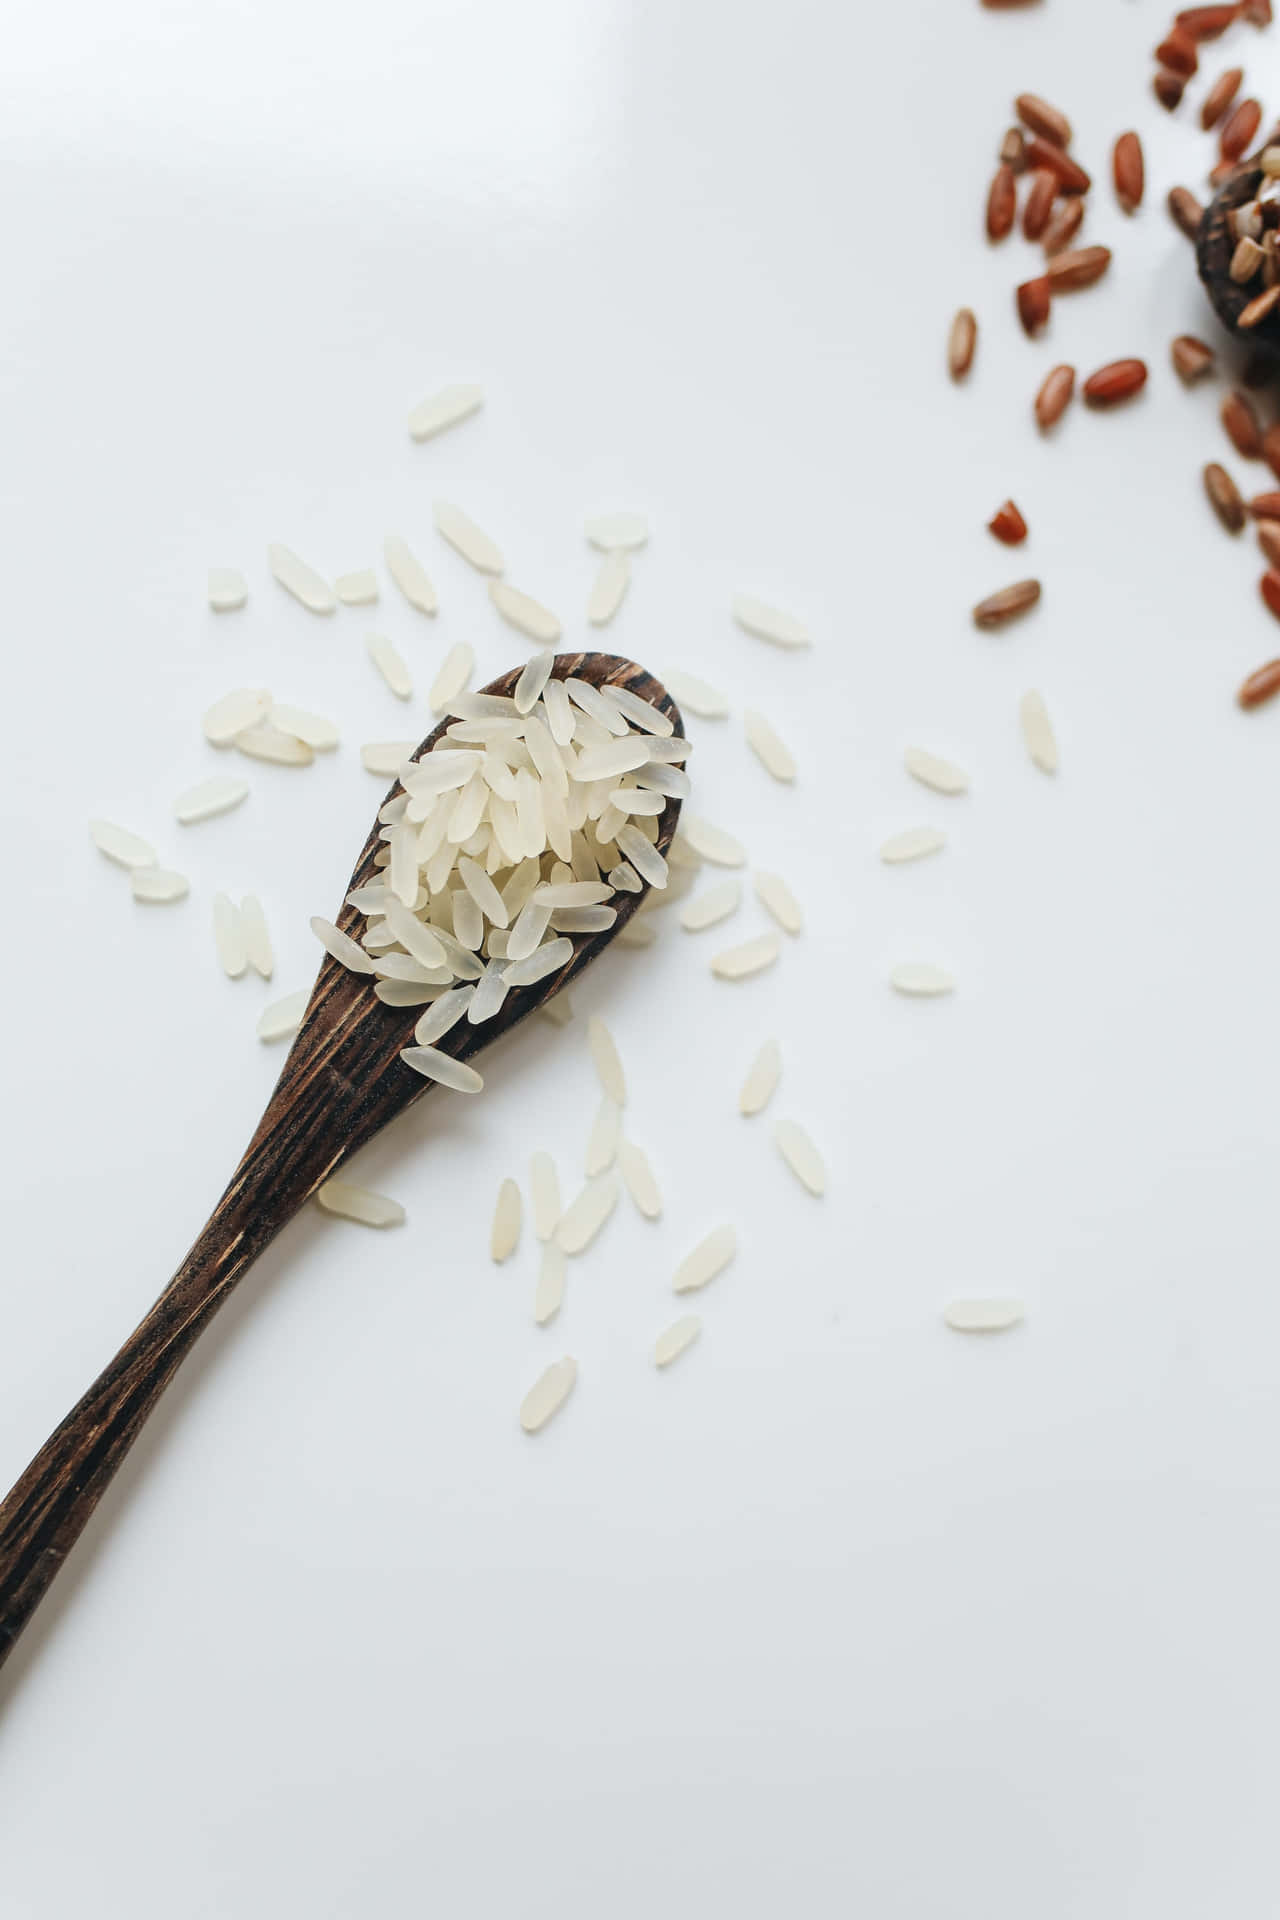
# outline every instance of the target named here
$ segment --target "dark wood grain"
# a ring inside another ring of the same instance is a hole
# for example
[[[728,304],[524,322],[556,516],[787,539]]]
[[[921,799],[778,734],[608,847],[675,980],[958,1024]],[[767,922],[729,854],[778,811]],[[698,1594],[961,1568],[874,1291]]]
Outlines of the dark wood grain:
[[[266,1111],[229,1185],[177,1274],[92,1386],[52,1435],[0,1505],[0,1659],[2,1664],[184,1356],[257,1256],[337,1168],[392,1120],[434,1090],[432,1084],[399,1060],[422,1010],[389,1008],[375,997],[372,978],[351,973],[326,955],[304,1017]],[[438,1045],[459,1059],[471,1058],[535,1011],[600,955],[644,900],[645,892],[615,896],[616,924],[604,933],[574,937],[574,956],[557,975],[509,993],[497,1017],[477,1027],[461,1021]],[[680,714],[662,686],[635,664],[615,656],[591,653],[558,656],[554,674],[625,686],[667,713],[681,732]],[[373,879],[380,832],[376,821],[352,874],[351,888]],[[679,801],[669,800],[658,822],[658,848],[667,850],[678,821]],[[344,904],[336,923],[355,938],[364,916]],[[518,668],[485,690],[510,694]],[[423,745],[432,745],[445,729],[442,723]]]
[[[1257,163],[1247,160],[1231,175],[1213,199],[1202,218],[1196,245],[1198,271],[1220,320],[1242,344],[1272,356],[1280,355],[1280,312],[1274,311],[1255,327],[1243,330],[1238,327],[1239,315],[1261,289],[1260,280],[1247,288],[1231,280],[1229,269],[1236,244],[1227,225],[1229,213],[1255,197],[1263,176]]]

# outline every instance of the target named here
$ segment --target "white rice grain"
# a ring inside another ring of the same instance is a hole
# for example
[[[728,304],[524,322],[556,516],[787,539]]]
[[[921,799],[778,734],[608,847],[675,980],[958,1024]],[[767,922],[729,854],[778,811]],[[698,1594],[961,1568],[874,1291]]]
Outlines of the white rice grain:
[[[737,910],[741,900],[741,882],[736,878],[730,878],[714,886],[688,901],[680,910],[680,922],[686,930],[701,931],[723,920]]]
[[[246,756],[281,766],[309,766],[314,758],[313,751],[305,742],[267,722],[260,722],[237,733],[234,739],[234,746]]]
[[[290,994],[267,1006],[259,1018],[256,1029],[259,1039],[265,1043],[273,1042],[290,1036],[296,1032],[302,1021],[309,999],[310,989],[302,989]]]
[[[398,1008],[403,1008],[431,1004],[442,995],[444,988],[424,982],[417,983],[388,979],[378,979],[373,990],[377,998],[386,1005]]]
[[[548,608],[528,594],[499,579],[493,579],[489,585],[490,599],[502,618],[510,625],[544,648],[554,645],[561,635],[561,622]]]
[[[555,1241],[566,1254],[577,1255],[586,1249],[611,1215],[617,1203],[619,1185],[616,1172],[609,1172],[586,1185],[563,1213],[556,1227]]]
[[[475,657],[473,648],[466,642],[459,642],[450,648],[441,664],[429,693],[429,702],[436,715],[456,708],[456,702],[466,686],[474,669]]]
[[[617,548],[607,553],[601,564],[587,600],[586,615],[590,624],[598,626],[607,624],[616,614],[629,587],[631,575],[630,553],[624,548]]]
[[[604,1172],[613,1165],[618,1153],[621,1117],[620,1107],[606,1095],[601,1099],[588,1140],[585,1156],[584,1172],[588,1180]]]
[[[215,567],[208,570],[208,600],[210,608],[216,613],[237,610],[245,606],[248,596],[247,585],[242,574],[234,569]]]
[[[562,1305],[567,1273],[567,1259],[562,1249],[551,1242],[542,1248],[539,1272],[534,1301],[534,1319],[540,1327],[553,1319]]]
[[[237,734],[265,718],[271,707],[271,694],[263,689],[238,688],[224,696],[207,709],[202,718],[202,732],[211,743],[218,746],[230,745]]]
[[[1042,695],[1038,691],[1032,690],[1023,695],[1020,705],[1020,721],[1025,744],[1033,763],[1045,774],[1054,774],[1059,768],[1059,755],[1055,736]]]
[[[586,537],[591,544],[603,551],[636,549],[645,545],[649,537],[649,528],[646,516],[635,512],[621,511],[587,518],[585,525]]]
[[[757,897],[784,930],[795,937],[803,930],[803,913],[782,876],[762,870],[755,870],[754,885]]]
[[[431,1046],[444,1037],[465,1014],[475,989],[470,984],[448,990],[429,1007],[416,1024],[414,1033],[415,1043],[420,1046]]]
[[[699,1290],[720,1274],[733,1258],[737,1249],[736,1229],[729,1225],[724,1225],[710,1232],[680,1263],[673,1278],[673,1291],[679,1294]]]
[[[466,1017],[470,1025],[479,1025],[492,1018],[500,1011],[508,992],[508,983],[500,963],[491,959],[486,965],[468,1006]]]
[[[810,1136],[797,1122],[783,1119],[776,1122],[774,1128],[774,1140],[784,1161],[795,1176],[811,1195],[818,1197],[824,1195],[826,1184],[826,1171],[824,1163]]]
[[[742,844],[726,831],[717,827],[685,809],[680,815],[680,833],[686,844],[703,859],[730,868],[742,866],[746,861],[746,851]]]
[[[410,605],[427,616],[434,616],[438,609],[438,597],[433,584],[421,563],[401,536],[391,534],[384,537],[384,559],[394,582]]]
[[[508,988],[533,984],[566,966],[573,957],[573,943],[568,937],[560,936],[540,947],[530,956],[507,964],[504,978]]]
[[[553,678],[545,683],[542,694],[549,730],[558,747],[565,747],[572,741],[575,728],[574,710],[563,681]]]
[[[588,1043],[595,1071],[604,1094],[620,1108],[626,1105],[627,1094],[625,1074],[614,1038],[606,1023],[599,1016],[593,1015],[588,1020]]]
[[[369,568],[344,573],[335,579],[334,588],[338,600],[345,605],[361,606],[376,603],[379,596],[377,577],[373,569]]]
[[[503,557],[497,545],[460,509],[448,502],[437,500],[433,505],[433,519],[438,532],[475,569],[485,574],[500,575],[504,567]]]
[[[133,868],[130,875],[131,890],[135,900],[147,904],[166,904],[175,903],[185,897],[189,890],[189,883],[184,875],[155,866]]]
[[[711,970],[717,977],[732,980],[744,979],[762,971],[777,960],[781,946],[777,934],[769,933],[719,953],[711,959]]]
[[[745,709],[744,714],[744,729],[748,744],[767,771],[780,782],[787,783],[794,781],[797,769],[793,756],[764,716],[753,709]]]
[[[750,634],[786,650],[810,646],[810,636],[806,627],[791,615],[747,595],[736,594],[732,602],[732,610],[735,620]]]
[[[530,714],[542,696],[551,676],[555,655],[549,648],[532,657],[523,670],[516,684],[513,695],[517,711],[524,715]]]
[[[904,963],[894,967],[890,974],[890,984],[898,992],[907,996],[922,997],[944,995],[953,991],[955,983],[951,975],[938,966],[927,963]]]
[[[661,1216],[662,1209],[661,1194],[647,1156],[639,1146],[624,1138],[619,1141],[617,1156],[623,1179],[633,1203],[644,1218],[653,1220]]]
[[[651,887],[661,890],[668,886],[669,874],[666,860],[635,826],[629,824],[619,829],[616,836],[616,844],[620,852]]]
[[[412,741],[392,741],[366,744],[360,748],[361,761],[367,771],[384,778],[395,777],[400,765],[405,762],[415,749],[417,743]]]
[[[373,976],[375,970],[373,961],[356,942],[326,919],[320,916],[313,916],[309,923],[312,931],[331,956],[351,972]]]
[[[359,1185],[332,1178],[319,1187],[314,1197],[321,1209],[334,1215],[371,1227],[380,1228],[402,1225],[407,1217],[403,1206],[388,1197]]]
[[[399,1057],[405,1064],[431,1081],[460,1092],[477,1093],[482,1090],[484,1083],[479,1073],[464,1063],[432,1047],[411,1047],[401,1050]]]
[[[730,711],[728,697],[714,686],[693,675],[682,672],[667,672],[662,677],[666,688],[679,705],[702,718],[724,718]]]
[[[561,1215],[561,1203],[558,1176],[553,1158],[546,1151],[537,1151],[532,1156],[530,1165],[531,1199],[535,1233],[539,1241],[545,1242],[551,1239]]]
[[[242,897],[239,910],[241,932],[249,965],[265,980],[270,980],[274,972],[274,953],[263,909],[257,896],[251,893]]]
[[[427,440],[468,418],[482,407],[484,396],[479,384],[460,383],[447,386],[417,404],[408,415],[408,427],[411,438],[419,442]]]
[[[268,545],[268,558],[273,577],[304,607],[315,614],[328,614],[333,612],[337,603],[333,591],[321,576],[288,547],[278,543]]]
[[[490,1255],[494,1263],[502,1264],[515,1249],[519,1241],[523,1210],[521,1193],[516,1181],[505,1177],[500,1184],[496,1200],[490,1235]]]
[[[366,649],[372,662],[382,676],[390,691],[400,699],[407,700],[412,697],[412,681],[407,664],[388,638],[377,634],[368,634],[366,638]]]
[[[688,1348],[698,1337],[702,1328],[701,1318],[696,1315],[686,1315],[673,1322],[658,1336],[654,1350],[654,1364],[659,1369],[666,1368]]]
[[[667,740],[674,735],[674,724],[669,716],[625,686],[607,682],[600,690],[604,700],[616,708],[629,723],[644,733]]]
[[[144,839],[106,820],[94,819],[89,822],[90,837],[98,850],[114,863],[129,870],[136,870],[155,866],[158,859],[155,849]]]
[[[577,1362],[572,1356],[566,1356],[546,1369],[526,1395],[520,1406],[520,1423],[525,1433],[536,1434],[558,1411],[572,1391],[577,1375]]]
[[[325,717],[294,706],[273,703],[269,710],[269,721],[273,727],[303,742],[314,751],[328,751],[338,746],[339,734],[336,725]]]
[[[909,774],[922,784],[939,793],[951,796],[967,793],[970,777],[960,768],[940,757],[918,748],[910,747],[904,752],[904,764]]]
[[[572,676],[564,681],[567,693],[579,710],[617,739],[625,736],[628,730],[627,722],[616,703],[605,698],[601,691],[588,681]]]
[[[942,849],[946,844],[946,835],[939,830],[927,827],[903,830],[883,842],[880,848],[880,859],[887,864],[899,864],[917,860]]]
[[[958,1298],[947,1305],[943,1313],[944,1322],[955,1331],[983,1333],[1005,1331],[1021,1323],[1025,1316],[1025,1307],[1017,1298]]]
[[[230,811],[243,802],[249,792],[248,782],[230,777],[218,776],[197,784],[180,794],[175,803],[176,820],[185,825],[199,823]]]
[[[762,1111],[770,1101],[779,1083],[781,1071],[781,1051],[777,1039],[768,1039],[760,1049],[750,1067],[739,1094],[739,1111],[744,1116],[750,1117]]]

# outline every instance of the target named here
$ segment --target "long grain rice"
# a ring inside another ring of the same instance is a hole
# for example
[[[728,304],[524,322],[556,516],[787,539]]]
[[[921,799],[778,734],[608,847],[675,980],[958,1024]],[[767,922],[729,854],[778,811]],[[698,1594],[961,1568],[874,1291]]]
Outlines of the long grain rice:
[[[309,922],[311,929],[331,956],[350,971],[360,974],[374,975],[374,963],[358,944],[325,918],[314,915]]]
[[[361,761],[367,771],[384,778],[395,776],[401,764],[405,762],[418,744],[409,740],[366,744],[360,748]]]
[[[447,386],[420,402],[409,412],[408,425],[410,436],[416,441],[425,441],[467,419],[483,406],[483,390],[475,383],[461,383]]]
[[[698,1337],[702,1328],[701,1318],[696,1315],[686,1315],[671,1323],[657,1338],[654,1349],[654,1363],[657,1368],[664,1369],[682,1354]]]
[[[552,1242],[542,1247],[534,1304],[534,1320],[540,1326],[548,1324],[558,1312],[563,1300],[567,1271],[567,1259],[562,1249]]]
[[[629,587],[631,575],[630,555],[626,548],[617,548],[607,553],[601,564],[587,601],[586,614],[589,623],[597,626],[607,624],[616,614]]]
[[[826,1171],[824,1163],[809,1134],[798,1123],[781,1118],[774,1125],[774,1140],[785,1163],[808,1192],[816,1197],[823,1196],[826,1186]]]
[[[559,1410],[573,1389],[577,1375],[577,1362],[572,1356],[567,1356],[545,1369],[521,1402],[520,1423],[525,1432],[531,1434],[538,1432]]]
[[[573,943],[568,937],[559,936],[544,944],[528,957],[508,964],[504,978],[509,988],[534,984],[567,965],[574,955]]]
[[[701,931],[723,920],[737,910],[741,900],[741,882],[736,878],[730,878],[711,887],[687,902],[681,909],[679,918],[683,927],[691,931]]]
[[[626,1106],[627,1094],[625,1074],[615,1040],[606,1023],[597,1015],[589,1017],[587,1034],[589,1048],[596,1073],[604,1094],[620,1108]]]
[[[789,783],[795,779],[797,768],[793,756],[763,715],[751,709],[744,709],[744,727],[748,744],[767,771],[780,782]]]
[[[957,1331],[983,1333],[1005,1331],[1019,1324],[1025,1316],[1025,1310],[1020,1300],[1009,1298],[967,1298],[951,1301],[944,1310],[943,1317],[946,1324]]]
[[[403,1206],[386,1196],[361,1185],[331,1178],[317,1189],[315,1199],[323,1211],[377,1229],[405,1224],[406,1214]]]
[[[676,702],[701,718],[722,718],[727,716],[730,710],[728,698],[723,692],[696,676],[682,672],[668,672],[663,675],[664,683]]]
[[[246,756],[281,766],[306,766],[312,763],[314,756],[312,749],[304,742],[267,722],[260,722],[237,733],[234,740],[235,747]]]
[[[732,980],[744,979],[761,972],[776,961],[782,948],[777,934],[768,933],[733,948],[718,953],[711,960],[711,970],[717,977]]]
[[[723,1225],[706,1235],[680,1263],[673,1278],[673,1291],[678,1294],[699,1290],[720,1274],[733,1258],[737,1249],[736,1230],[730,1225]]]
[[[247,585],[242,574],[234,569],[216,567],[208,569],[208,601],[211,609],[216,612],[237,610],[245,606],[248,596]]]
[[[561,635],[560,620],[548,608],[528,594],[499,579],[493,579],[489,585],[490,599],[502,618],[510,625],[543,647],[552,647]]]
[[[927,963],[905,963],[894,967],[890,974],[890,983],[895,990],[902,994],[915,997],[924,997],[944,995],[953,991],[955,983],[952,977],[940,967]]]
[[[806,627],[791,615],[747,595],[734,595],[732,603],[733,614],[739,625],[752,635],[784,649],[804,648],[810,645],[810,636]]]
[[[304,1016],[310,993],[310,989],[302,989],[285,996],[266,1007],[258,1020],[256,1029],[259,1039],[266,1044],[290,1036],[296,1032]]]
[[[144,839],[106,820],[94,819],[89,822],[90,836],[95,846],[112,862],[128,870],[135,870],[156,866],[158,858],[155,849]]]
[[[638,1145],[624,1138],[619,1141],[617,1155],[622,1177],[633,1203],[645,1219],[657,1219],[662,1213],[661,1194],[647,1156]]]
[[[503,557],[497,545],[461,510],[448,502],[437,500],[433,505],[433,519],[438,532],[475,569],[485,574],[500,575],[504,567]]]
[[[263,909],[257,896],[251,893],[243,896],[239,907],[240,927],[248,963],[263,980],[271,979],[274,972],[274,952]]]
[[[757,869],[753,877],[757,897],[784,930],[794,936],[802,932],[803,922],[802,911],[786,883],[778,874]]]
[[[517,711],[524,716],[531,713],[543,694],[551,675],[555,656],[549,648],[532,657],[523,670],[514,689],[514,698]],[[565,694],[566,708],[568,702]]]
[[[384,538],[384,558],[393,580],[411,606],[428,616],[436,615],[438,607],[438,598],[434,586],[422,565],[401,536],[392,534]]]
[[[732,868],[744,865],[747,857],[746,850],[738,840],[728,833],[684,809],[680,818],[680,831],[683,841],[702,858],[714,864]]]
[[[968,791],[970,777],[960,768],[940,757],[916,748],[908,748],[904,754],[904,763],[909,774],[922,784],[943,795],[958,795]]]
[[[321,576],[288,547],[278,543],[268,545],[269,565],[276,580],[306,609],[317,614],[333,613],[337,603],[333,591]]]
[[[399,698],[406,700],[412,697],[412,679],[406,663],[389,639],[382,635],[370,634],[366,636],[366,648],[370,659],[381,675],[391,692]]]
[[[939,830],[924,827],[905,830],[883,842],[880,849],[880,859],[887,864],[899,864],[917,860],[942,849],[946,844],[946,835]]]
[[[1034,764],[1047,775],[1056,773],[1059,763],[1057,743],[1042,695],[1038,691],[1030,690],[1022,697],[1019,710],[1022,732],[1028,752]]]
[[[235,979],[243,976],[247,966],[247,949],[239,910],[227,894],[218,891],[213,898],[213,924],[216,950],[219,964],[229,978]]]
[[[180,823],[186,825],[199,823],[230,811],[243,802],[249,792],[248,782],[225,776],[216,776],[183,791],[175,801],[175,816]]]
[[[482,1090],[484,1082],[480,1074],[465,1063],[433,1047],[416,1046],[401,1050],[399,1057],[405,1064],[431,1081],[460,1092],[477,1093]]]
[[[634,549],[644,546],[650,536],[647,518],[640,513],[623,511],[588,518],[584,525],[588,541],[602,551]]]
[[[202,718],[202,732],[211,743],[218,746],[229,746],[238,734],[265,718],[271,706],[271,694],[263,689],[238,688],[222,697],[207,709]]]
[[[621,1112],[617,1104],[606,1095],[600,1102],[587,1144],[584,1167],[585,1176],[590,1179],[604,1172],[613,1165],[617,1156],[620,1134]]]
[[[131,890],[135,900],[147,904],[168,904],[175,903],[185,897],[189,890],[189,882],[182,874],[155,866],[132,868],[130,875]]]
[[[468,984],[448,990],[430,1006],[417,1022],[414,1032],[415,1044],[426,1047],[433,1045],[446,1035],[465,1014],[472,998],[474,987]]]
[[[617,1202],[619,1187],[617,1173],[611,1171],[585,1185],[562,1215],[555,1230],[555,1241],[566,1254],[577,1255],[586,1249],[612,1214]]]
[[[776,1039],[770,1039],[764,1043],[752,1062],[739,1094],[739,1110],[742,1115],[750,1117],[762,1111],[770,1101],[779,1083],[781,1071],[781,1049]]]
[[[503,1263],[516,1248],[520,1235],[523,1209],[520,1188],[512,1178],[504,1178],[500,1184],[496,1200],[490,1235],[490,1256],[495,1263]]]
[[[335,578],[334,587],[337,598],[344,605],[361,606],[376,603],[379,596],[377,577],[373,568],[351,571]]]
[[[555,1164],[549,1153],[539,1150],[532,1155],[530,1166],[530,1191],[535,1233],[540,1242],[551,1240],[561,1214],[560,1188]]]

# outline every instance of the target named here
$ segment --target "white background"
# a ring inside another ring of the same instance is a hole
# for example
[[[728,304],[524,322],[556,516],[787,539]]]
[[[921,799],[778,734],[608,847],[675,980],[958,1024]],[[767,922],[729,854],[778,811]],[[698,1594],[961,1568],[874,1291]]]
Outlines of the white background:
[[[710,979],[708,954],[763,925],[753,902],[730,928],[611,956],[578,990],[568,1032],[540,1023],[490,1062],[483,1100],[435,1096],[358,1163],[410,1216],[384,1236],[307,1213],[262,1261],[171,1390],[0,1682],[0,1906],[7,1920],[218,1920],[699,1914],[1165,1920],[1273,1906],[1280,1317],[1276,1263],[1278,712],[1240,716],[1233,689],[1276,646],[1248,536],[1232,545],[1199,495],[1222,385],[1186,394],[1168,369],[1168,338],[1211,325],[1162,195],[1177,178],[1201,185],[1211,143],[1149,97],[1159,5],[1053,0],[1025,11],[746,0],[368,0],[364,3],[24,6],[6,35],[2,446],[8,914],[0,1484],[12,1480],[173,1271],[251,1132],[283,1058],[253,1037],[261,1005],[313,976],[309,914],[333,911],[382,789],[359,768],[359,742],[426,732],[425,690],[446,644],[472,639],[486,679],[524,652],[429,520],[436,494],[461,501],[583,645],[588,511],[636,506],[655,527],[608,645],[730,688],[733,719],[693,725],[698,808],[791,878],[809,921],[771,976],[733,988]],[[627,1127],[651,1152],[667,1201],[657,1227],[621,1207],[547,1330],[533,1326],[534,1245],[497,1271],[485,1250],[496,1183],[547,1145],[573,1190],[595,1095],[582,1023],[606,1008],[631,1075]],[[1085,234],[1117,249],[1109,279],[1058,308],[1046,341],[1021,338],[1010,293],[1035,257],[1020,239],[985,250],[980,207],[1012,93],[1032,86],[1064,105],[1097,177]],[[343,747],[304,773],[250,765],[248,805],[195,830],[172,822],[173,794],[226,764],[200,737],[202,708],[244,682],[339,717]],[[439,585],[434,623],[398,599],[317,621],[269,580],[265,543],[284,539],[329,575],[378,562],[385,532],[406,534]],[[734,1101],[748,1057],[774,1031],[786,1057],[776,1111],[807,1123],[831,1165],[827,1200],[808,1200]],[[1143,400],[1036,438],[1029,400],[1050,363],[1150,358]],[[702,1299],[703,1340],[664,1376],[649,1361],[679,1255],[727,1218],[742,1252]],[[95,812],[149,835],[193,883],[181,908],[142,910],[86,838]],[[217,973],[209,909],[216,888],[262,893],[280,953],[272,987]],[[485,413],[427,447],[406,436],[409,406],[446,381],[479,379]],[[811,654],[780,655],[733,627],[733,591],[774,599],[811,623]],[[940,1308],[967,1291],[1021,1295],[1026,1326],[989,1342],[948,1333]],[[535,1443],[515,1423],[523,1390],[561,1352],[580,1360],[574,1399]],[[741,706],[767,706],[802,765],[794,793],[774,787],[742,745]],[[970,604],[1028,570],[1046,583],[1042,608],[1001,637],[974,633]],[[1147,141],[1149,204],[1126,222],[1106,184],[1110,138],[1129,124]],[[1062,743],[1056,782],[1026,761],[1016,703],[1041,688]],[[940,365],[950,310],[965,299],[983,322],[976,373],[954,391]],[[408,719],[363,657],[371,626],[403,648],[420,690]],[[973,770],[966,800],[931,797],[901,769],[914,742]],[[947,852],[918,868],[883,869],[879,840],[922,821],[948,829]],[[954,999],[909,1004],[885,986],[897,959],[951,966]],[[1280,42],[1240,28],[1204,65],[1244,61],[1264,95]],[[983,522],[1011,491],[1033,526],[1025,559],[996,547]],[[216,618],[203,603],[210,563],[246,571],[249,608]]]

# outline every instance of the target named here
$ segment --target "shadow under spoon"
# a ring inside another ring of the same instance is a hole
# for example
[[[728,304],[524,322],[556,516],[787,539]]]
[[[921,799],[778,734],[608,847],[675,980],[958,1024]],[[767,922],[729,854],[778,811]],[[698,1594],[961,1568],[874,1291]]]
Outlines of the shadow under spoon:
[[[174,1278],[83,1397],[58,1426],[0,1505],[0,1665],[8,1655],[182,1359],[255,1259],[337,1168],[392,1120],[431,1091],[433,1083],[400,1061],[401,1049],[411,1045],[421,1008],[388,1007],[373,994],[373,981],[326,956],[276,1088],[231,1182]],[[646,898],[648,886],[638,893],[615,893],[616,921],[604,932],[573,936],[573,955],[555,975],[510,991],[496,1016],[476,1026],[462,1020],[437,1045],[464,1061],[510,1031],[597,959]],[[665,689],[643,669],[615,655],[588,653],[557,656],[553,675],[624,687],[665,714],[680,733],[681,716]],[[376,820],[352,874],[348,891],[382,877],[373,860],[382,845]],[[681,803],[669,798],[658,818],[657,848],[665,854],[676,829]],[[357,938],[362,914],[345,904],[335,921],[341,930]],[[520,672],[517,668],[483,690],[488,694],[511,695]],[[447,719],[423,742],[423,752],[443,736]]]

